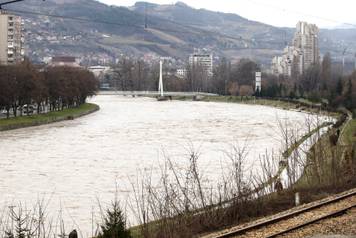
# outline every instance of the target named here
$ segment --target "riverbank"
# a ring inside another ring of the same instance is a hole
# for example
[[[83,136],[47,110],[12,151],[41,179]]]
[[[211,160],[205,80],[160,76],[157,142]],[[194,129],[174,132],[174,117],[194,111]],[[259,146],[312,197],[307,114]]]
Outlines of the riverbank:
[[[251,201],[253,207],[257,207],[259,202],[258,200],[262,200],[263,207],[269,207],[256,216],[250,214],[246,220],[236,224],[241,224],[247,221],[253,221],[259,218],[275,214],[279,211],[284,211],[287,209],[292,209],[295,205],[295,194],[299,193],[301,204],[305,204],[320,199],[325,198],[344,191],[355,188],[356,184],[355,173],[356,175],[356,162],[354,152],[352,146],[356,140],[356,120],[352,119],[352,115],[347,110],[348,117],[344,122],[340,124],[336,122],[333,128],[319,138],[307,153],[305,169],[301,177],[291,187],[279,192],[275,192],[256,200]],[[283,158],[292,153],[294,149],[298,147],[301,143],[298,142],[292,146],[283,154]],[[336,143],[331,140],[332,136],[337,134],[337,131],[342,131]],[[281,169],[286,169],[287,167],[283,162]],[[308,138],[312,134],[303,137]]]
[[[343,164],[345,159],[353,154],[352,147],[356,140],[356,120],[352,118],[352,113],[345,109],[334,109],[323,106],[304,99],[266,99],[251,97],[229,96],[216,96],[214,97],[204,97],[198,98],[199,101],[210,102],[235,103],[250,105],[262,105],[286,110],[290,110],[330,116],[337,120],[332,129],[323,135],[319,139],[311,148],[307,155],[306,169],[302,175],[292,187],[292,189],[312,189],[316,186],[323,186],[321,180],[327,180],[332,184],[336,178],[332,171],[337,166],[340,173],[345,172],[343,166],[351,166]],[[315,129],[290,146],[282,155],[284,159],[276,176],[271,179],[272,183],[281,175],[281,172],[287,168],[285,159],[289,157],[301,144],[314,134],[324,127],[331,126],[329,122]],[[337,134],[338,130],[340,134],[337,138],[337,144],[333,145],[330,140],[332,136]],[[184,98],[174,98],[177,100],[194,100],[194,98]],[[313,168],[317,164],[323,169],[317,168]],[[324,174],[320,174],[320,170],[325,170]],[[337,160],[336,163],[332,161]],[[319,153],[317,155],[315,151]]]
[[[95,104],[86,103],[76,108],[65,109],[62,111],[48,112],[50,113],[28,116],[23,116],[14,118],[4,119],[0,119],[0,131],[4,131],[17,129],[48,124],[68,120],[72,120],[96,112],[101,108]]]
[[[204,230],[196,232],[197,226],[185,227],[181,227],[191,232],[197,234],[216,230],[236,224],[240,224],[292,208],[295,206],[294,200],[296,191],[300,194],[302,203],[308,203],[348,189],[353,188],[356,184],[356,180],[352,179],[348,183],[346,178],[336,181],[330,174],[324,173],[320,182],[320,174],[316,175],[316,171],[312,170],[313,176],[319,176],[319,183],[307,173],[303,173],[302,177],[292,186],[281,191],[275,192],[274,184],[284,170],[292,171],[288,169],[288,159],[298,147],[324,127],[331,126],[332,123],[325,123],[316,128],[305,135],[297,141],[291,144],[287,150],[282,155],[282,159],[279,164],[279,168],[276,174],[272,174],[269,180],[260,187],[253,191],[258,196],[246,196],[247,201],[239,201],[237,197],[229,201],[223,207],[221,203],[216,207],[208,207],[191,213],[183,214],[191,221],[196,222],[197,220],[206,222],[206,217],[221,215],[221,223],[211,224]],[[322,106],[306,101],[298,101],[290,102],[281,100],[259,99],[252,98],[230,97],[218,96],[220,97],[203,97],[199,98],[185,97],[175,97],[174,100],[189,101],[193,100],[207,102],[238,103],[252,105],[263,105],[288,110],[327,115],[335,117],[341,117],[343,112],[337,112],[325,110],[321,110]],[[336,133],[337,129],[341,131],[346,127],[345,132],[340,134],[350,137],[353,135],[352,128],[356,126],[351,123],[346,123],[336,124],[334,128],[330,128],[330,132],[321,137],[326,140],[322,147],[324,151],[332,147],[329,141],[329,135]],[[131,228],[133,237],[143,237],[145,229],[154,234],[159,233],[160,225],[164,224],[160,221],[149,223],[145,227],[139,226]],[[313,164],[319,164],[323,160],[325,154],[318,154],[316,159],[312,160]],[[306,152],[306,167],[310,168],[310,155],[314,149],[312,147],[311,151]],[[333,169],[334,163],[322,163],[320,165],[326,169]],[[230,220],[223,222],[223,220],[231,216],[238,216],[231,224]],[[171,222],[173,225],[176,219],[178,222],[181,217],[177,216],[168,221],[168,226]],[[296,162],[302,162],[298,156],[292,158]],[[340,165],[340,174],[346,171]],[[323,181],[325,176],[329,177],[325,183]],[[267,190],[272,192],[263,195]],[[287,176],[293,176],[292,174]]]
[[[204,96],[202,97],[198,97],[197,101],[210,102],[233,103],[237,103],[249,105],[259,105],[272,107],[281,109],[286,110],[304,111],[312,113],[321,113],[324,115],[328,115],[336,118],[339,114],[338,112],[333,112],[323,109],[321,105],[310,102],[303,99],[294,100],[270,99],[257,98],[253,97],[229,96]],[[190,97],[173,97],[173,100],[186,101],[191,101],[196,100],[196,98]]]

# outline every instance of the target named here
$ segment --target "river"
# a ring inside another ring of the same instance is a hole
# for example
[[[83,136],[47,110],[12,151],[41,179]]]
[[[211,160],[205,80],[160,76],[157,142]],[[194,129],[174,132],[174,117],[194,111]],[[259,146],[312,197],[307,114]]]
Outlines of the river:
[[[132,197],[132,188],[129,182],[136,181],[143,171],[157,170],[158,164],[164,156],[168,156],[179,163],[185,161],[187,149],[192,146],[201,152],[199,164],[212,181],[219,178],[224,164],[224,151],[228,150],[231,143],[247,144],[249,153],[247,164],[252,168],[258,166],[257,157],[267,151],[281,151],[281,140],[278,121],[288,119],[288,123],[296,128],[303,128],[305,121],[309,114],[282,110],[264,106],[206,102],[192,102],[176,101],[158,102],[154,99],[113,96],[97,96],[89,101],[100,105],[101,111],[73,121],[68,121],[42,126],[4,132],[0,132],[0,205],[5,208],[10,205],[18,206],[20,202],[30,208],[39,198],[49,201],[48,211],[57,211],[61,209],[66,220],[67,230],[79,227],[85,238],[92,233],[92,209],[97,210],[99,200],[105,205],[113,199],[117,187],[118,194],[122,204],[126,204]],[[132,224],[136,222],[133,217],[129,217]],[[97,212],[94,218],[98,219]]]

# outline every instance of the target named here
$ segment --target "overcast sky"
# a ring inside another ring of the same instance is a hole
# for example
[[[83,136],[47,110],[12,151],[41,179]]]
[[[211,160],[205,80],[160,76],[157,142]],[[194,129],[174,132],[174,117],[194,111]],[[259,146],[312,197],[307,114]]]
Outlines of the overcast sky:
[[[351,23],[356,25],[356,0],[267,0],[184,0],[182,1],[195,8],[203,8],[216,11],[235,13],[252,20],[256,20],[265,23],[277,26],[286,26],[291,27],[295,26],[298,21],[302,20],[317,24],[320,27],[333,27],[343,25],[343,23]],[[137,1],[133,0],[98,0],[108,4],[122,6],[132,6]],[[151,2],[162,4],[173,4],[177,1],[161,0],[151,0]]]

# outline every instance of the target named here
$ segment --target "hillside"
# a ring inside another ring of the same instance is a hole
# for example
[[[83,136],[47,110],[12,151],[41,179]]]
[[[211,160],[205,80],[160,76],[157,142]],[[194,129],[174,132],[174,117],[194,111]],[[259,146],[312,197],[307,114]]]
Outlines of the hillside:
[[[262,50],[266,50],[267,54],[272,53],[276,50],[282,50],[286,44],[292,40],[295,29],[291,28],[280,28],[249,20],[235,14],[216,12],[210,11],[203,9],[194,9],[179,1],[174,5],[166,5],[148,4],[144,2],[137,2],[131,9],[143,15],[146,11],[149,16],[154,16],[173,21],[177,23],[192,26],[209,31],[218,32],[230,36],[240,38],[249,39],[253,42],[248,42],[248,49],[253,48],[252,52],[260,58],[264,56],[259,53]],[[352,52],[356,52],[356,28],[340,28],[331,30],[325,29],[320,29],[320,47],[322,53],[330,52],[336,57],[341,57],[343,50],[348,47],[348,58],[353,58]],[[244,55],[245,50],[232,47],[229,49],[220,48],[225,54],[230,55],[234,50],[237,55]],[[248,56],[251,52],[245,54]]]
[[[41,61],[46,57],[57,55],[73,55],[83,58],[89,65],[101,59],[113,60],[123,54],[137,56],[149,55],[172,56],[177,58],[184,59],[196,48],[204,48],[219,56],[224,56],[232,58],[239,58],[252,56],[263,63],[268,64],[272,56],[280,53],[286,43],[292,39],[294,29],[288,28],[279,28],[246,19],[237,15],[192,8],[183,3],[179,2],[173,5],[161,5],[139,2],[130,8],[109,6],[93,0],[48,0],[44,2],[36,0],[28,0],[24,2],[7,8],[23,12],[17,12],[25,17],[27,52],[30,58]],[[356,30],[338,29],[340,30],[321,30],[321,52],[330,51],[336,54],[343,50],[344,45],[348,45],[350,49],[356,49],[356,43],[352,40],[356,38]],[[70,19],[57,18],[53,16],[64,16]],[[71,18],[85,19],[88,21],[79,21]],[[41,13],[43,15],[29,14],[29,12]]]

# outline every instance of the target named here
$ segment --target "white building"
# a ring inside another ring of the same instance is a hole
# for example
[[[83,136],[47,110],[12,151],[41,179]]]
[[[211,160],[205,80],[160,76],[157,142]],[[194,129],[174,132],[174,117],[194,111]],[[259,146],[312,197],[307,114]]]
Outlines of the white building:
[[[198,66],[202,67],[209,77],[213,75],[213,55],[211,54],[191,54],[189,58],[189,63],[191,67]]]
[[[255,77],[256,78],[255,85],[255,92],[261,92],[262,88],[262,73],[260,72],[256,72]]]
[[[107,66],[92,66],[88,67],[88,70],[92,72],[93,73],[95,77],[99,79],[104,77],[104,75],[110,72],[111,68]]]
[[[274,58],[273,56],[271,68],[272,74],[278,75],[283,74],[283,69],[282,65],[283,57],[281,56],[275,56]]]
[[[21,17],[15,15],[9,14],[4,11],[0,10],[0,64],[14,64],[19,63],[23,61],[25,52],[24,49],[24,23]]]
[[[293,41],[293,45],[285,48],[282,56],[277,56],[272,59],[272,63],[271,68],[273,74],[279,75],[283,75],[287,77],[291,77],[293,73],[303,74],[308,68],[314,64],[319,62],[319,52],[318,33],[319,31],[316,25],[303,22],[298,22],[296,32]]]
[[[302,73],[312,65],[319,62],[319,42],[318,38],[319,30],[317,26],[313,24],[309,24],[305,22],[299,22],[297,25],[297,30],[295,34],[293,44],[296,48],[300,49],[302,57],[300,58],[299,67],[299,73]]]
[[[284,51],[281,62],[282,74],[286,77],[291,77],[294,71],[295,72],[299,72],[300,74],[303,73],[300,63],[301,62],[301,58],[303,57],[300,49],[293,46],[287,46],[284,50]]]
[[[177,77],[181,78],[185,78],[187,75],[187,69],[177,69],[176,74]]]

